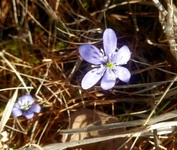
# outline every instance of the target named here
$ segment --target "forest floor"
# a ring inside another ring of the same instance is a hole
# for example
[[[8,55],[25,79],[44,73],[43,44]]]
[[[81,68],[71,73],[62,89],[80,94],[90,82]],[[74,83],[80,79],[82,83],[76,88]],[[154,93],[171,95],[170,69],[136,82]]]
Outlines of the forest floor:
[[[176,119],[177,115],[177,56],[176,37],[177,15],[176,2],[165,0],[160,1],[156,0],[85,0],[46,0],[42,1],[34,0],[1,0],[0,5],[0,113],[1,118],[0,129],[0,148],[7,150],[13,149],[40,150],[50,150],[73,149],[88,150],[92,149],[99,150],[129,149],[140,150],[170,150],[177,149],[177,134],[176,129],[177,123]],[[125,45],[131,50],[131,57],[127,64],[122,65],[130,71],[131,75],[129,82],[125,83],[118,79],[114,87],[109,90],[103,90],[100,85],[100,81],[90,89],[84,90],[81,85],[82,79],[87,72],[93,68],[91,64],[82,59],[78,51],[79,46],[88,43],[93,45],[100,49],[103,49],[103,34],[106,28],[111,28],[115,33],[117,37],[117,48],[118,50]],[[34,117],[28,119],[24,116],[15,117],[12,113],[14,107],[14,103],[18,103],[18,98],[29,93],[41,108],[40,112],[34,114]]]

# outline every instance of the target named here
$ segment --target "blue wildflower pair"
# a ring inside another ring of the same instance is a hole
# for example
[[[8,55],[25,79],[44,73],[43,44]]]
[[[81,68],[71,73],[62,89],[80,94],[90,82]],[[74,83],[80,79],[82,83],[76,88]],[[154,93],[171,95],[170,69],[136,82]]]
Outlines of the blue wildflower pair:
[[[15,102],[13,109],[12,108],[12,113],[14,117],[24,116],[28,119],[30,119],[34,117],[34,113],[39,113],[41,110],[41,106],[39,104],[35,104],[34,101],[35,101],[33,97],[31,95],[27,94],[25,95],[24,95],[18,98],[18,100],[16,104]]]
[[[130,78],[131,75],[128,69],[124,67],[123,67],[119,65],[127,64],[130,58],[131,54],[131,53],[128,47],[126,46],[121,47],[118,51],[117,48],[117,38],[114,31],[113,30],[108,28],[104,31],[103,36],[103,43],[104,51],[99,49],[93,45],[89,44],[85,44],[79,47],[79,52],[83,59],[88,62],[92,64],[94,68],[87,73],[82,80],[81,85],[83,89],[88,89],[95,85],[101,78],[101,86],[104,90],[108,90],[114,87],[116,83],[116,78],[118,78],[122,81],[124,82],[128,82]]]

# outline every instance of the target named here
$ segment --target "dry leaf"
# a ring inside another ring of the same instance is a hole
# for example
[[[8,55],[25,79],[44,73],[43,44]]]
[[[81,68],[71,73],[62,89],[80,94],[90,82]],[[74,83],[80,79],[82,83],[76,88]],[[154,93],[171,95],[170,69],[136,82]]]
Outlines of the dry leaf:
[[[106,124],[119,122],[117,118],[107,114],[103,113],[99,111],[87,109],[82,109],[76,112],[71,115],[71,127],[72,129],[79,128],[84,128],[90,126],[96,126]],[[64,142],[66,142],[77,141],[94,137],[100,137],[105,136],[118,134],[120,132],[125,131],[125,128],[117,129],[115,129],[98,131],[94,131],[78,133],[68,135],[67,139],[64,139],[66,137],[63,137],[63,143]],[[109,149],[114,150],[118,148],[125,143],[128,138],[116,138],[118,139],[114,139],[106,141],[95,143],[93,143],[75,148],[71,148],[74,150],[105,150]],[[124,146],[122,149],[129,149],[130,142],[129,145]]]

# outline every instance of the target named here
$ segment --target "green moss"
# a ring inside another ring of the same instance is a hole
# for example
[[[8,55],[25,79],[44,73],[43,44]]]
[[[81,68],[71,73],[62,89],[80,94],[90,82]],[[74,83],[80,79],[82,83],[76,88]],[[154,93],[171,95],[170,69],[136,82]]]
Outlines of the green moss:
[[[56,45],[56,51],[58,51],[63,48],[66,48],[67,47],[67,43],[63,42],[64,41],[59,41]]]
[[[19,45],[15,42],[11,42],[7,45],[6,45],[5,49],[12,54],[18,57],[20,56],[20,54]]]
[[[82,3],[83,6],[86,10],[91,6],[92,0],[83,0]]]

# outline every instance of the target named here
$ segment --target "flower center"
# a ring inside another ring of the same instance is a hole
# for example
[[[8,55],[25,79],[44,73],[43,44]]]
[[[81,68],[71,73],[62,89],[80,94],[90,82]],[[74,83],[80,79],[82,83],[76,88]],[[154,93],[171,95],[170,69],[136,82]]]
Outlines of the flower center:
[[[22,100],[24,101],[18,101],[19,104],[21,109],[25,111],[29,109],[32,105],[32,103],[27,100]]]
[[[114,64],[111,62],[107,62],[106,65],[107,68],[112,69],[114,68]]]

